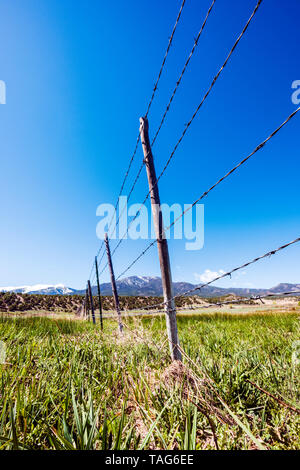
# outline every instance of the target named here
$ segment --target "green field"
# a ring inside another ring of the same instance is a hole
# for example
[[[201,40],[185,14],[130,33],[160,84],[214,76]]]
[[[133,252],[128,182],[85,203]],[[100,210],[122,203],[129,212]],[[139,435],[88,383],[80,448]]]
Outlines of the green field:
[[[300,422],[299,389],[300,367],[295,360],[295,342],[300,339],[299,312],[279,313],[182,315],[178,317],[179,336],[184,353],[183,363],[170,363],[164,317],[146,318],[126,318],[124,335],[120,338],[113,320],[105,319],[105,333],[86,321],[40,317],[28,318],[3,316],[0,320],[0,340],[6,344],[6,361],[0,365],[0,449],[258,449],[300,449],[299,426]]]

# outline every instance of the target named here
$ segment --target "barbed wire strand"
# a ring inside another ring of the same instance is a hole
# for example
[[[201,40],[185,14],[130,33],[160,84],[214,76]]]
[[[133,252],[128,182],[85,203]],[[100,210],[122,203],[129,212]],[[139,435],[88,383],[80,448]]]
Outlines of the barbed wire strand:
[[[145,342],[149,345],[150,342],[161,354],[162,350],[166,343],[171,342],[167,336],[161,345],[158,347],[157,343],[150,339],[148,343],[145,339],[145,336],[139,335],[136,329],[134,330],[128,326],[123,317],[122,319],[122,323],[124,327],[138,338]],[[292,291],[288,292],[269,294],[258,296],[261,300],[263,298],[274,297],[281,297],[289,295],[300,294],[300,291]],[[166,313],[163,309],[162,311],[158,311],[148,312],[142,315],[146,316],[151,314]],[[139,314],[127,314],[126,319],[132,318],[140,316]],[[245,298],[242,300],[239,299],[240,303],[242,301],[257,300],[254,298]],[[186,353],[182,349],[181,347],[177,345],[180,349],[184,356],[188,357]],[[222,305],[224,305],[229,302],[223,302]],[[214,306],[213,303],[210,308]],[[231,301],[230,303],[232,303],[235,301]],[[181,311],[184,309],[180,309]],[[204,306],[201,307],[204,308]]]
[[[191,311],[197,311],[201,309],[205,309],[217,307],[222,307],[227,305],[243,303],[251,301],[255,301],[275,297],[283,297],[287,296],[296,297],[300,296],[300,290],[298,291],[291,291],[279,292],[264,294],[253,295],[247,297],[239,296],[239,298],[225,301],[220,301],[207,304],[203,305],[188,305],[181,307],[177,305],[176,308],[176,312]],[[125,308],[122,312],[126,311],[129,317],[134,317],[146,315],[165,313],[165,310],[155,310],[147,311],[143,313],[135,312],[129,313],[130,311]],[[180,299],[183,294],[178,294],[177,299]],[[133,309],[135,310],[144,309],[145,307],[137,308]],[[158,304],[154,304],[153,306],[149,304],[149,308],[153,307]]]
[[[231,57],[237,46],[246,32],[248,28],[258,9],[262,2],[262,0],[259,0],[255,8],[243,29],[241,33],[235,42],[228,55],[225,61],[214,78],[211,84],[200,103],[197,107],[189,122],[186,124],[184,129],[181,135],[173,149],[168,160],[167,161],[162,171],[157,179],[155,183],[149,192],[148,197],[151,192],[158,183],[168,167],[185,135],[190,126],[196,117],[199,111],[203,105],[210,93],[221,74]]]
[[[173,29],[171,35],[169,39],[168,44],[159,72],[157,79],[155,83],[151,98],[148,104],[145,116],[148,116],[151,107],[157,90],[158,88],[158,84],[161,78],[162,74],[173,40],[180,18],[185,4],[187,0],[183,0]],[[115,210],[117,210],[119,198],[123,191],[125,184],[127,178],[134,159],[137,151],[140,139],[140,130],[139,132],[134,152],[132,156],[123,182],[121,188],[116,206],[115,205]],[[139,175],[141,171],[140,169],[138,175]]]
[[[171,47],[176,30],[183,10],[186,0],[183,0],[180,9],[168,43],[168,44],[158,76],[154,86],[152,95],[148,104],[145,116],[147,117],[153,102],[156,92],[158,88],[158,84],[162,75],[163,70]],[[140,139],[141,129],[139,132],[133,157],[131,159],[130,163],[125,179],[126,180],[127,177],[134,158],[137,151],[138,146]],[[139,170],[136,178],[130,193],[131,194],[134,188],[141,173],[144,161]],[[119,198],[124,188],[125,182],[124,180],[121,189],[119,196]],[[117,206],[116,209],[117,211]]]
[[[283,245],[256,258],[246,263],[218,276],[211,280],[203,284],[178,295],[173,296],[168,302],[163,302],[143,308],[142,309],[152,308],[157,306],[166,305],[170,302],[181,296],[185,296],[191,293],[202,289],[208,286],[216,281],[232,275],[234,273],[267,257],[270,257],[280,251],[296,243],[300,242],[300,237],[292,241]]]
[[[171,34],[162,64],[155,84],[151,98],[149,102],[145,116],[147,117],[149,113],[151,107],[155,96],[155,94],[158,88],[158,84],[160,80],[166,61],[168,55],[171,47],[176,30],[183,10],[186,0],[183,0],[180,9],[174,26]]]
[[[140,257],[141,258],[146,254],[149,249],[157,243],[157,240],[155,239],[147,246],[145,250],[144,250],[139,254],[137,258],[135,258],[133,262],[118,276],[116,280],[118,280],[132,268],[135,263],[139,261]]]
[[[214,78],[209,88],[205,94],[202,100],[196,109],[190,120],[186,125],[183,132],[180,137],[175,146],[161,173],[152,187],[147,194],[144,200],[140,206],[136,214],[129,224],[126,233],[121,238],[112,253],[112,257],[116,251],[119,247],[127,235],[129,230],[130,226],[138,216],[141,209],[149,197],[152,191],[156,186],[168,167],[177,149],[184,137],[188,129],[198,113],[204,102],[209,95],[214,85],[221,74],[221,73],[227,64],[230,58],[249,26],[259,7],[263,0],[259,0],[255,8],[243,29],[241,33],[235,42],[228,55],[225,61],[217,74]],[[106,269],[107,263],[104,269]]]
[[[147,117],[153,102],[156,92],[158,88],[158,84],[160,80],[173,40],[179,21],[181,17],[182,13],[186,0],[183,0],[174,26],[171,35],[169,39],[168,44],[159,72],[157,79],[155,83],[154,87],[146,112],[145,116]],[[134,151],[130,160],[129,165],[125,174],[121,187],[117,201],[115,205],[115,214],[117,211],[119,203],[119,199],[122,193],[127,179],[134,159],[136,155],[140,139],[140,130],[139,132]],[[134,188],[141,173],[141,167],[139,171],[131,192],[132,192]],[[104,245],[104,240],[100,247],[96,256],[99,256]],[[94,267],[95,267],[93,262],[90,275],[89,278],[90,278],[93,272]],[[114,216],[113,216],[109,224],[108,231],[109,232]],[[103,255],[101,259],[102,260],[105,253],[105,248]],[[113,231],[116,229],[115,227]]]
[[[164,236],[168,230],[169,230],[189,211],[201,200],[207,196],[213,189],[226,179],[240,167],[244,164],[254,155],[266,145],[289,121],[300,111],[300,107],[290,114],[288,118],[278,127],[261,143],[245,158],[234,167],[221,178],[186,209],[167,227],[163,231],[162,236]],[[117,280],[124,275],[152,246],[154,246],[157,240],[156,239],[150,243],[134,260],[118,277]]]
[[[130,198],[134,188],[140,176],[144,165],[144,161],[143,161],[141,166],[140,167],[134,182],[128,196],[127,201],[128,202]],[[114,232],[117,228],[119,224],[121,218],[126,208],[126,206],[124,206],[121,212],[118,216],[114,230]],[[100,276],[104,272],[108,265],[108,262],[107,262],[101,271],[99,275]],[[105,253],[105,249],[100,260],[100,265]],[[112,253],[112,257],[113,256],[115,249]]]
[[[156,140],[165,120],[166,116],[169,111],[174,98],[185,72],[198,44],[200,38],[204,29],[210,14],[216,1],[217,0],[213,0],[207,13],[203,23],[194,42],[194,44],[190,53],[185,63],[172,94],[164,113],[159,126],[152,141],[152,146],[153,146]]]
[[[108,232],[109,232],[116,213],[119,205],[120,197],[122,193],[127,179],[134,159],[136,155],[140,138],[140,131],[139,133],[135,147],[134,152],[130,160],[130,162],[124,177],[114,209],[114,213],[109,223],[108,228]],[[101,252],[103,248],[103,251],[102,256],[99,264],[100,264],[105,254],[104,240],[102,243],[96,255],[97,259],[100,255]],[[89,280],[91,276],[95,267],[94,261],[93,263],[89,278]],[[137,182],[137,178],[134,184],[133,188],[131,192],[132,192]],[[112,233],[116,230],[117,226],[114,229]]]
[[[269,294],[265,294],[247,297],[242,297],[238,299],[234,299],[221,302],[210,303],[205,305],[193,305],[182,307],[176,305],[176,312],[187,311],[191,310],[196,311],[200,309],[204,309],[217,307],[221,307],[226,305],[230,305],[234,303],[244,303],[244,302],[260,300],[273,297],[282,297],[290,295],[294,295],[295,296],[300,295],[300,291],[290,291],[288,292],[277,293]],[[148,311],[141,315],[147,315],[161,313],[165,313],[165,310],[154,310],[152,311]],[[179,293],[177,298],[182,297]],[[138,313],[132,316],[138,316]],[[149,308],[153,308],[150,305]]]
[[[143,159],[142,164],[141,164],[135,179],[133,184],[128,194],[127,199],[127,203],[128,203],[135,187],[141,175],[141,173],[145,163]],[[122,210],[119,214],[115,225],[114,231],[116,231],[117,228],[119,224],[121,218],[126,208],[126,206],[124,206]]]

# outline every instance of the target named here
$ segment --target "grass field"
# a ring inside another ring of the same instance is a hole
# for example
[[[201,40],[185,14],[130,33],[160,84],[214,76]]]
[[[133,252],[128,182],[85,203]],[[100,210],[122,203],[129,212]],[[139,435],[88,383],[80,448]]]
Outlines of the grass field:
[[[183,363],[170,363],[164,317],[126,318],[123,338],[117,334],[115,321],[105,319],[105,333],[86,321],[47,317],[13,318],[4,315],[0,320],[0,340],[6,344],[6,362],[0,366],[0,449],[258,449],[300,449],[299,426],[300,422],[299,391],[300,366],[292,359],[296,341],[300,339],[299,311],[290,313],[220,314],[193,315],[187,314],[178,317],[179,335],[184,354]]]

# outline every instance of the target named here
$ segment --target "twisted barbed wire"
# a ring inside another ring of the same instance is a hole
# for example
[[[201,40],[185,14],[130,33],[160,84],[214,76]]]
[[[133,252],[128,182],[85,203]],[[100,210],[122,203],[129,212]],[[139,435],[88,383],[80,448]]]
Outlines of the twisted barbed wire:
[[[169,39],[167,48],[161,65],[157,79],[155,83],[153,91],[149,102],[147,108],[145,116],[148,116],[151,107],[157,90],[158,88],[158,84],[160,80],[173,40],[176,31],[186,0],[183,0],[174,26],[171,35]],[[116,214],[119,204],[119,200],[124,188],[131,168],[135,157],[137,152],[140,139],[140,130],[139,132],[134,150],[132,155],[120,189],[119,194],[117,201],[115,205],[115,212]],[[142,170],[142,165],[138,173],[135,181],[131,190],[131,194],[138,180]],[[98,259],[105,242],[103,241],[96,255]],[[114,215],[109,223],[108,229],[108,233],[110,231],[111,225],[114,219]],[[90,274],[89,279],[92,274],[95,267],[94,263],[93,263]],[[105,248],[100,261],[101,262],[105,253]],[[116,226],[113,231],[115,230],[117,226]]]
[[[153,102],[158,86],[166,61],[168,55],[171,47],[176,30],[183,10],[186,0],[183,0],[180,9],[168,43],[168,44],[158,76],[154,86],[153,92],[148,105],[145,116],[147,117]],[[123,182],[118,199],[118,201],[121,195],[124,188],[125,182],[129,173],[133,160],[136,154],[139,142],[140,140],[141,130],[140,128],[137,140],[134,153],[130,161],[129,167],[126,173],[124,182]],[[133,185],[129,193],[128,199],[129,198],[140,176],[144,163],[144,161],[140,167]],[[118,222],[121,216],[120,215],[116,224],[115,230]],[[118,203],[115,208],[117,211]]]
[[[274,255],[278,252],[296,243],[300,242],[300,237],[294,240],[279,247],[260,256],[255,258],[254,259],[235,268],[230,271],[224,273],[205,283],[192,289],[187,290],[183,293],[173,296],[168,302],[164,302],[158,303],[149,307],[142,307],[141,310],[145,309],[163,305],[166,306],[172,301],[179,297],[188,295],[194,292],[202,289],[208,286],[216,281],[232,275],[234,273],[265,258],[270,257]]]
[[[171,36],[170,36],[168,44],[162,64],[156,81],[154,87],[152,95],[147,108],[145,116],[147,117],[148,115],[154,99],[155,94],[157,90],[158,86],[166,61],[168,55],[171,47],[176,30],[183,10],[186,0],[183,0],[180,9],[174,26],[172,32]]]
[[[118,276],[116,280],[118,280],[128,272],[137,261],[144,256],[149,249],[157,243],[157,240],[155,239],[139,254],[137,258],[135,258],[131,264]]]
[[[108,228],[108,232],[109,232],[116,213],[119,205],[120,197],[121,196],[127,179],[134,159],[136,155],[140,138],[140,131],[139,133],[135,147],[134,151],[130,160],[130,162],[124,177],[115,206],[114,207],[114,213],[109,223]],[[103,253],[99,263],[100,264],[105,254],[104,240],[102,243],[96,255],[97,259],[98,259],[103,248]],[[89,278],[89,280],[95,268],[95,265],[93,261],[93,263]],[[132,192],[137,182],[138,176],[132,188],[131,192]],[[113,232],[117,229],[117,225],[113,228]]]
[[[203,23],[194,42],[194,44],[190,53],[185,63],[172,94],[164,113],[162,117],[161,121],[153,139],[151,145],[153,146],[156,140],[165,120],[166,116],[169,111],[174,98],[185,72],[192,57],[195,51],[202,33],[204,29],[210,14],[212,10],[216,0],[213,0],[207,13]]]
[[[161,78],[162,74],[173,40],[176,31],[186,0],[183,0],[180,9],[174,26],[172,31],[164,57],[157,77],[150,100],[148,104],[145,116],[148,116],[151,107],[157,90],[158,88],[158,84]],[[120,197],[122,193],[131,167],[137,151],[140,139],[140,130],[139,132],[135,148],[132,156],[123,182],[119,194],[117,203],[114,210],[117,210],[119,201],[119,197]],[[132,192],[136,183],[136,182],[139,177],[141,170],[140,168],[134,185],[133,186]]]
[[[116,251],[119,247],[127,235],[131,225],[136,219],[140,213],[140,211],[143,206],[148,199],[152,191],[156,186],[163,175],[167,169],[177,149],[184,137],[188,129],[198,113],[204,102],[209,95],[214,85],[221,74],[221,73],[227,64],[230,58],[249,26],[259,7],[263,0],[259,0],[255,8],[243,29],[241,33],[235,42],[222,66],[213,80],[208,90],[205,94],[202,100],[196,109],[190,120],[186,125],[170,156],[165,165],[162,171],[156,180],[156,181],[145,197],[136,214],[129,224],[126,232],[121,238],[112,253],[112,257]]]
[[[138,181],[140,176],[141,176],[141,172],[143,168],[145,163],[143,159],[142,164],[141,164],[135,179],[133,184],[128,194],[127,199],[127,204],[129,200]],[[119,214],[114,228],[114,232],[116,230],[119,224],[121,218],[126,208],[125,205],[122,210]]]
[[[287,291],[289,292],[275,293],[263,294],[259,295],[255,295],[248,297],[241,297],[237,299],[216,302],[203,305],[193,305],[182,307],[176,306],[176,312],[187,311],[191,310],[196,311],[200,309],[205,309],[217,307],[222,307],[226,305],[229,305],[237,303],[244,303],[250,301],[255,301],[275,297],[296,296],[300,295],[300,291]],[[152,311],[147,311],[144,315],[156,314],[161,313],[165,313],[165,310],[154,310]],[[151,304],[149,307],[150,308],[154,307]],[[178,298],[182,295],[180,293],[177,298]]]
[[[265,258],[270,257],[274,255],[278,252],[290,246],[299,242],[300,242],[300,237],[299,237],[294,240],[266,253],[258,257],[257,257],[250,261],[229,271],[202,285],[190,290],[186,291],[183,295],[186,295],[192,292],[197,290],[201,290],[204,287],[209,285],[217,280],[219,280],[225,277],[231,277],[233,273],[257,262]]]
[[[212,186],[206,191],[187,208],[167,227],[163,231],[162,236],[164,236],[168,230],[169,230],[189,211],[201,200],[205,198],[213,189],[226,179],[260,150],[286,125],[300,110],[299,106],[294,112],[290,114],[286,120],[278,127],[262,142],[246,157],[228,172],[222,177]],[[119,275],[118,279],[124,275],[152,246],[154,246],[157,240],[155,239],[144,249],[124,271]]]
[[[255,8],[243,29],[241,33],[235,42],[228,55],[225,61],[212,81],[208,89],[200,103],[197,107],[191,118],[187,124],[186,124],[184,129],[181,135],[173,149],[168,160],[167,161],[162,171],[157,179],[155,183],[149,192],[150,193],[158,183],[168,167],[175,154],[187,131],[197,115],[210,93],[221,74],[227,64],[240,41],[246,32],[248,28],[258,9],[262,2],[262,0],[259,0]]]

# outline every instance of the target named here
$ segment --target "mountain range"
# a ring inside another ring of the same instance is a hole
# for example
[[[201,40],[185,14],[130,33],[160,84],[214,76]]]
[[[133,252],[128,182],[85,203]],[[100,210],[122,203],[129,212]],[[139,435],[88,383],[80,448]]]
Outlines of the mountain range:
[[[157,277],[141,276],[131,276],[117,281],[117,287],[119,295],[134,296],[162,296],[162,287],[161,278]],[[288,292],[300,293],[300,284],[281,283],[276,286],[269,289],[229,288],[223,288],[215,286],[207,286],[196,292],[199,296],[208,297],[217,297],[232,294],[242,296],[261,295]],[[0,288],[0,292],[9,292],[44,295],[85,295],[85,289],[77,290],[60,284],[54,285],[46,285],[38,284],[33,286],[5,287]],[[174,282],[173,287],[174,295],[179,295],[198,286],[187,282]],[[103,283],[101,286],[101,295],[112,295],[111,283]],[[93,295],[97,295],[97,287],[93,285],[92,290]]]
[[[72,289],[63,285],[64,284],[50,285],[39,284],[30,286],[6,287],[0,287],[0,292],[13,292],[21,294],[29,294],[50,295],[71,295],[77,293],[76,289]]]

